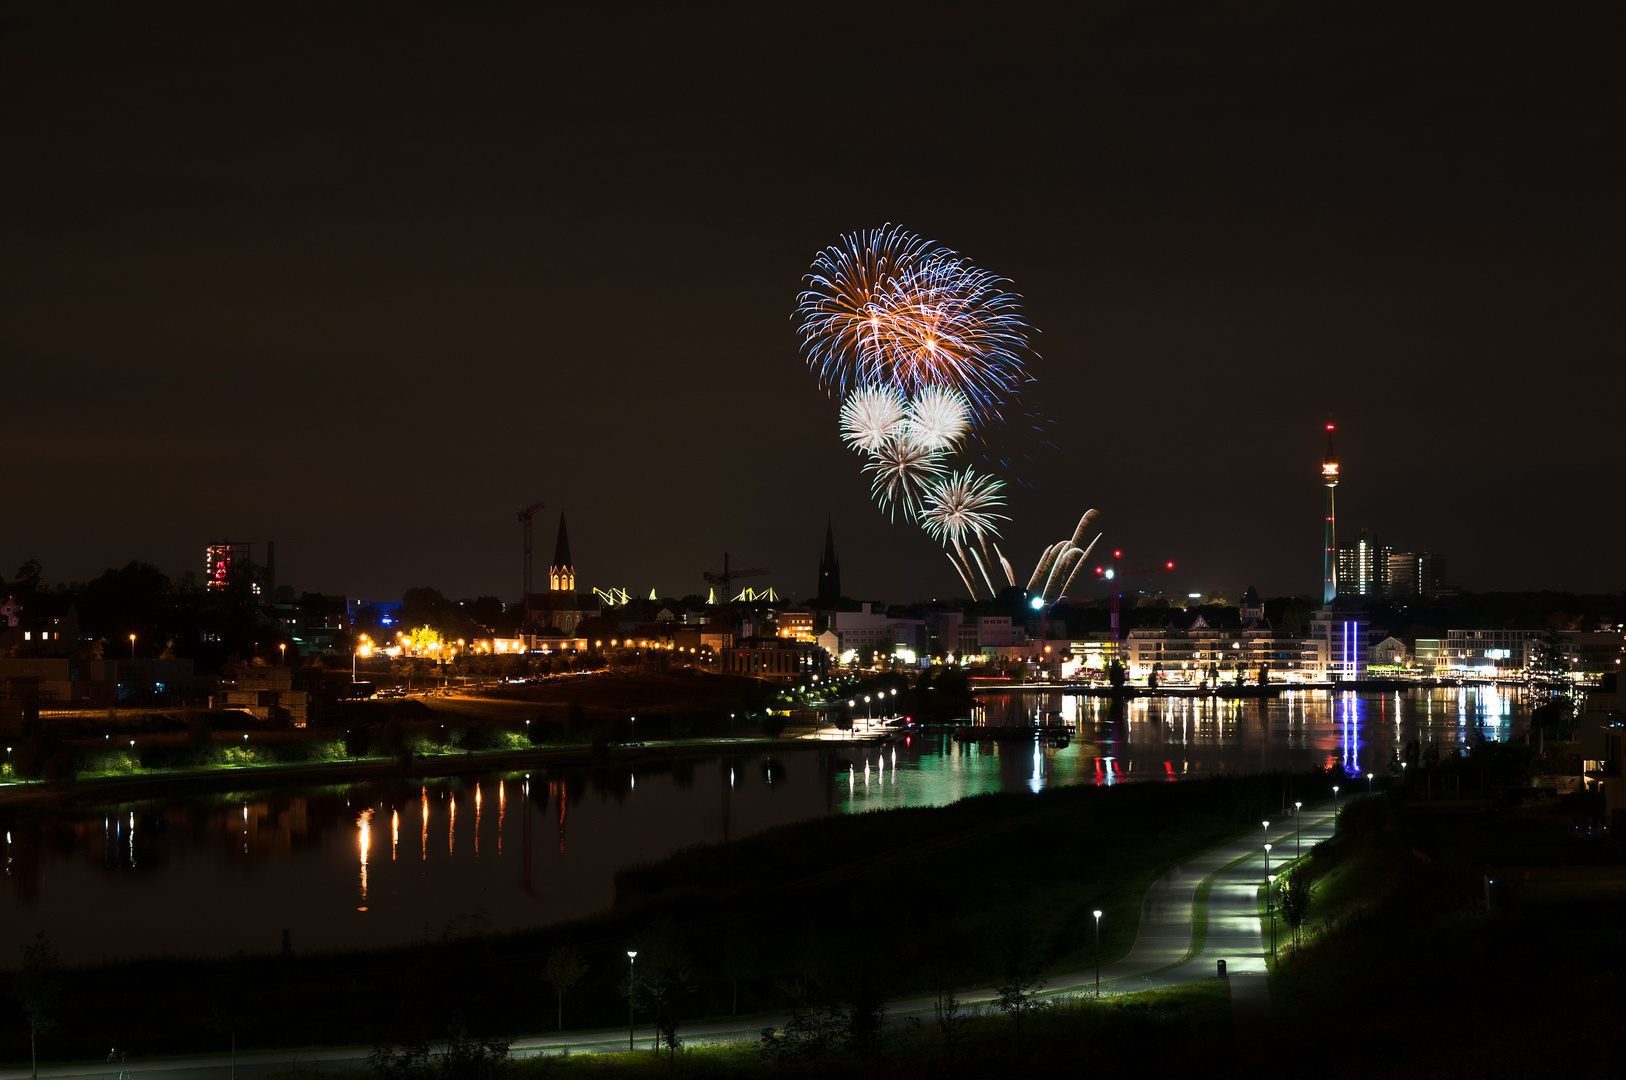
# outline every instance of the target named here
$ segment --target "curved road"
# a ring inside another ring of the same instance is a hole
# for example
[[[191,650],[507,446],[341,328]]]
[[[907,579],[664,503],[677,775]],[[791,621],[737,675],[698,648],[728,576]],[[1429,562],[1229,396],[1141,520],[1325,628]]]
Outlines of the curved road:
[[[1103,966],[1099,974],[1102,995],[1127,993],[1215,977],[1218,960],[1226,960],[1229,975],[1240,976],[1231,989],[1238,1009],[1269,1010],[1265,979],[1270,930],[1258,913],[1259,889],[1266,873],[1263,846],[1267,836],[1272,845],[1271,873],[1292,860],[1295,833],[1291,816],[1273,820],[1269,828],[1215,849],[1160,876],[1147,893],[1134,946],[1122,960]],[[224,1054],[134,1061],[125,1064],[81,1063],[41,1067],[40,1077],[118,1079],[121,1075],[142,1080],[215,1080],[230,1074],[232,1059]],[[235,1060],[239,1078],[294,1071],[315,1072],[365,1067],[369,1046],[242,1053]],[[511,1053],[520,1058],[547,1053],[592,1053],[627,1049],[628,1033],[620,1030],[514,1040]],[[786,1016],[762,1016],[686,1024],[680,1032],[687,1043],[757,1038],[763,1028],[783,1026]],[[1340,800],[1301,810],[1296,836],[1303,854],[1331,835]],[[1094,993],[1098,980],[1094,968],[1048,978],[1043,997]],[[933,998],[891,1002],[889,1017],[933,1016]],[[959,995],[964,1006],[987,1005],[997,996],[991,988]],[[656,1034],[647,1026],[636,1031],[636,1045],[648,1048]],[[25,1080],[29,1069],[0,1069],[0,1080]]]

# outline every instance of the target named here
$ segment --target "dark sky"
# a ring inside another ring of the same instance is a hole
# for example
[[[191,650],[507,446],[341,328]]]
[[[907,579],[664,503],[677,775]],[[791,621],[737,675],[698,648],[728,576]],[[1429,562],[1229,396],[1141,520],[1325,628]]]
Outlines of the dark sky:
[[[1622,172],[1618,4],[1209,4],[928,5],[622,4],[567,18],[533,4],[506,10],[210,5],[158,14],[132,5],[5,4],[0,32],[0,322],[6,455],[0,575],[37,556],[49,581],[87,577],[132,557],[199,573],[208,538],[276,539],[283,583],[380,599],[428,583],[455,595],[519,592],[518,506],[544,499],[540,548],[550,553],[557,508],[567,511],[581,581],[683,594],[728,550],[784,591],[810,592],[826,513],[834,513],[847,593],[900,600],[956,591],[949,563],[915,527],[884,522],[796,350],[789,313],[806,264],[844,230],[898,221],[1013,279],[1040,334],[1034,403],[1055,420],[1055,449],[1025,468],[1005,551],[1022,567],[1091,505],[1131,561],[1179,560],[1169,589],[1308,593],[1319,588],[1321,427],[1330,407],[1340,428],[1342,530],[1369,526],[1398,547],[1443,551],[1463,588],[1623,589],[1617,422],[1621,404]]]

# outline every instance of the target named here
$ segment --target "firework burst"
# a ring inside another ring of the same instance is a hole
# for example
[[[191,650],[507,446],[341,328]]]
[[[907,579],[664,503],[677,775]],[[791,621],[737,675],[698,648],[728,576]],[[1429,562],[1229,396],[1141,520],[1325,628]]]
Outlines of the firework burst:
[[[986,535],[999,536],[995,520],[1008,520],[1008,516],[998,511],[1004,506],[1003,483],[992,476],[980,475],[969,468],[924,483],[922,518],[925,529],[936,540],[957,547]]]
[[[871,386],[858,389],[848,396],[840,411],[840,421],[843,440],[853,449],[878,454],[882,448],[902,434],[906,418],[906,403],[902,395],[893,387]]]
[[[1029,380],[1022,358],[1028,348],[1028,328],[1007,280],[978,268],[957,253],[890,224],[880,229],[854,233],[819,254],[806,278],[807,288],[798,296],[798,330],[806,360],[827,392],[845,394],[855,387],[877,384],[893,385],[911,398],[928,389],[949,389],[962,395],[970,423],[999,418],[999,411]]]
[[[888,224],[881,228],[847,234],[836,244],[820,252],[805,279],[807,288],[798,296],[797,315],[804,356],[826,391],[842,394],[869,381],[865,376],[871,365],[867,361],[887,331],[885,326],[895,315],[896,278],[908,278],[923,255],[933,248],[926,241],[902,228]]]
[[[908,406],[905,431],[910,440],[929,450],[952,451],[970,429],[969,411],[965,398],[956,391],[937,387],[930,387],[921,391]]]
[[[925,484],[945,473],[942,453],[915,440],[906,432],[884,442],[864,467],[864,471],[872,475],[872,496],[883,511],[891,518],[900,510],[906,520],[912,521],[920,517]]]

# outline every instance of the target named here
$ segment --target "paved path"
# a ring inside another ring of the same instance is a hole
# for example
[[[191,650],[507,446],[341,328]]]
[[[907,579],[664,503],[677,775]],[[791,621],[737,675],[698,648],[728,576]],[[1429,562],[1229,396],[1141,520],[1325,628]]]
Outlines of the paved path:
[[[1147,892],[1134,945],[1123,959],[1100,968],[1101,994],[1129,993],[1214,977],[1218,959],[1226,959],[1229,974],[1248,981],[1233,983],[1233,999],[1256,1010],[1269,1008],[1264,979],[1270,932],[1258,912],[1259,889],[1265,875],[1263,846],[1267,832],[1263,827],[1246,838],[1229,843],[1161,875]],[[313,1073],[365,1067],[370,1046],[241,1053],[236,1058],[236,1074],[244,1078],[293,1071]],[[122,1067],[124,1077],[139,1080],[218,1080],[232,1069],[230,1055],[217,1055],[132,1061]],[[627,1049],[629,1033],[622,1029],[515,1040],[511,1051],[520,1058],[542,1053],[593,1053]],[[788,1017],[768,1015],[687,1024],[680,1030],[685,1042],[700,1043],[756,1038],[763,1028],[782,1026]],[[1332,834],[1338,801],[1303,810],[1299,819],[1299,845],[1304,854]],[[1268,830],[1272,872],[1292,860],[1294,847],[1292,819],[1276,816]],[[40,1077],[119,1079],[121,1066],[97,1063],[42,1066]],[[1044,993],[1046,997],[1095,992],[1095,969],[1049,977]],[[889,1016],[933,1016],[933,998],[891,1002]],[[991,988],[958,995],[965,1005],[988,1005],[996,996]],[[655,1033],[648,1026],[636,1028],[635,1045],[650,1049]],[[27,1068],[0,1070],[0,1080],[21,1080],[31,1073]],[[1205,929],[1200,950],[1192,950],[1199,922]],[[1205,881],[1209,886],[1205,904],[1198,896]]]

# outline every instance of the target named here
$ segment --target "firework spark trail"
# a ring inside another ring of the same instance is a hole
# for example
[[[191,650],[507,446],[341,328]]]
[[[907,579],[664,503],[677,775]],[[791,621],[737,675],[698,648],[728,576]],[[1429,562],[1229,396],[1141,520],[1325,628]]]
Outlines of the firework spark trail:
[[[1066,545],[1062,543],[1056,543],[1045,548],[1026,586],[1026,591],[1031,592],[1039,585],[1041,577],[1047,579],[1056,558]]]
[[[1091,508],[1083,515],[1071,538],[1070,543],[1075,547],[1080,544],[1088,527],[1099,515],[1098,510]]]
[[[922,509],[922,486],[928,480],[945,472],[941,452],[920,445],[905,434],[887,439],[864,467],[864,472],[873,474],[872,496],[890,520],[899,509],[907,521],[918,519]]]
[[[964,583],[970,594],[972,599],[976,599],[976,590],[965,570],[952,552],[944,552]]]
[[[1014,573],[1010,562],[1002,553],[998,547],[997,542],[993,546],[995,552],[1003,569],[1009,585],[1015,587],[1015,582]]]
[[[1052,585],[1070,580],[1074,571],[1082,560],[1084,553],[1078,548],[1069,546],[1065,552],[1057,559],[1046,581],[1042,594],[1047,603],[1060,598],[1062,589],[1058,588],[1052,593]]]
[[[852,449],[877,454],[890,441],[901,435],[905,420],[906,402],[897,389],[880,386],[871,386],[855,390],[845,401],[840,411],[840,420],[843,438]]]
[[[1085,564],[1090,552],[1099,541],[1101,534],[1097,534],[1095,538],[1091,540],[1089,544],[1081,550],[1081,555],[1071,575],[1064,581],[1059,594],[1064,594],[1069,590],[1073,580]]]
[[[927,448],[945,451],[953,450],[970,429],[969,408],[964,396],[953,390],[937,387],[929,387],[920,391],[909,404],[905,424],[905,431],[911,440]]]
[[[942,542],[950,540],[959,541],[986,533],[998,537],[995,520],[1008,520],[1008,516],[997,511],[1003,506],[1002,482],[990,476],[976,474],[970,467],[962,471],[948,473],[947,477],[926,482],[922,518],[926,529],[933,538]]]

